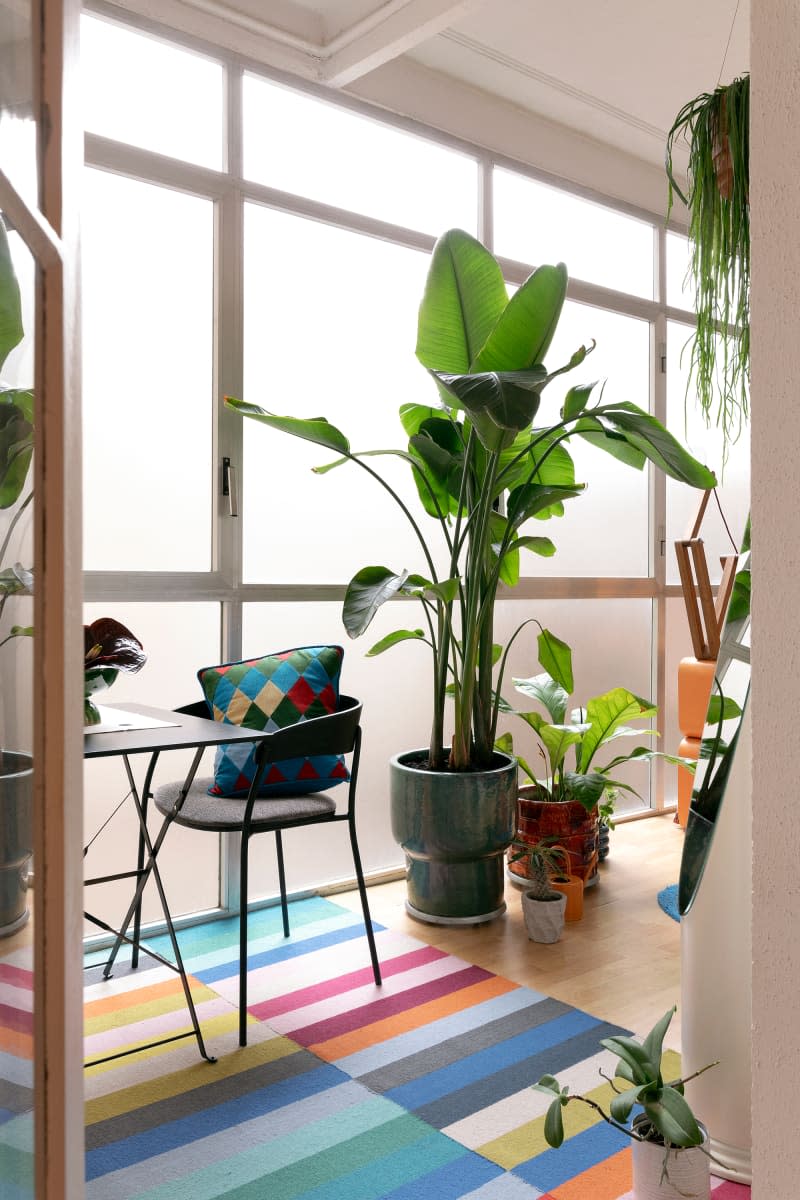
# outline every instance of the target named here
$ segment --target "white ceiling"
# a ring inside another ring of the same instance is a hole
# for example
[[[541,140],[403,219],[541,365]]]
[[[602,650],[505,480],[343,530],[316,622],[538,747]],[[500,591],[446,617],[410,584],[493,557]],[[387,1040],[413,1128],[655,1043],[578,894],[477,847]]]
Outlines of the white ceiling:
[[[271,65],[335,87],[349,87],[394,60],[405,58],[532,112],[655,163],[663,161],[664,135],[684,101],[749,69],[749,0],[563,0],[546,5],[540,0],[268,0],[184,0],[182,5],[228,21],[258,36],[261,58],[271,59]]]

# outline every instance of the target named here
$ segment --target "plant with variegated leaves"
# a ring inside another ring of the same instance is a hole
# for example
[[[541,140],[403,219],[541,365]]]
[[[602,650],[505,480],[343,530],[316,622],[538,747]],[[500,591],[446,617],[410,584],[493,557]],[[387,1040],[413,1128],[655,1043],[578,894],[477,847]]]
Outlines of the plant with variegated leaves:
[[[609,1081],[614,1092],[607,1112],[595,1099],[579,1094],[572,1094],[551,1075],[543,1075],[535,1086],[536,1090],[555,1096],[545,1116],[544,1135],[550,1147],[559,1148],[564,1140],[563,1110],[575,1100],[588,1105],[607,1123],[636,1140],[660,1143],[668,1149],[700,1146],[704,1139],[704,1134],[684,1095],[684,1084],[717,1064],[712,1063],[688,1077],[665,1082],[661,1068],[664,1035],[676,1010],[674,1006],[660,1019],[641,1043],[623,1034],[602,1039],[600,1045],[618,1057],[614,1075],[611,1079],[600,1070],[601,1076]],[[642,1109],[643,1120],[630,1123],[636,1106]],[[617,1079],[628,1085],[620,1089],[616,1083]]]

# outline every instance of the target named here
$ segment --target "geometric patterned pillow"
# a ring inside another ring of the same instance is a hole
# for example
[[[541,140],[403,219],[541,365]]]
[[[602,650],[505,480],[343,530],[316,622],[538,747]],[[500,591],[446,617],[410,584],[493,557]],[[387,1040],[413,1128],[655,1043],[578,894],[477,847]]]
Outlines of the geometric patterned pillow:
[[[211,715],[218,721],[269,732],[318,716],[334,712],[337,708],[343,651],[342,646],[313,646],[294,648],[259,658],[203,668],[197,673]],[[258,793],[262,797],[289,795],[326,790],[349,779],[343,757],[330,755],[292,759],[270,764]],[[219,747],[216,753],[213,785],[209,789],[210,794],[239,798],[246,797],[255,773],[255,745],[233,743]]]

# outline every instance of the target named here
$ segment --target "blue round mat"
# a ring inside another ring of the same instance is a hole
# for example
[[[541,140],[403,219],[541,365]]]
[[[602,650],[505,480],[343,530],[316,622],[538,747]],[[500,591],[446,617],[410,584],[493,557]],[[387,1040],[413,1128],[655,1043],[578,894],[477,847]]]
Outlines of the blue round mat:
[[[678,884],[673,884],[666,887],[659,892],[657,896],[658,903],[664,912],[675,921],[679,923],[680,919],[677,905],[678,903]]]

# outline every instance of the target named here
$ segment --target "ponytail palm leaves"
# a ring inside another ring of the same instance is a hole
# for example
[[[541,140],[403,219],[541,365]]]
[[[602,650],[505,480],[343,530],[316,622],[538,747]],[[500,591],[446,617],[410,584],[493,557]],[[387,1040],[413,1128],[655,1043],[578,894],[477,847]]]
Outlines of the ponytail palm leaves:
[[[408,402],[399,413],[408,442],[403,449],[354,450],[348,437],[323,417],[306,419],[276,415],[252,404],[230,398],[225,403],[244,415],[333,451],[339,457],[321,471],[353,462],[391,495],[415,533],[422,554],[418,572],[379,564],[362,568],[348,584],[343,611],[344,626],[352,638],[364,634],[380,605],[398,597],[413,597],[421,604],[425,629],[398,628],[369,651],[376,655],[406,640],[423,641],[431,647],[433,667],[433,716],[429,760],[432,769],[468,770],[487,766],[492,759],[506,656],[494,644],[493,619],[498,587],[518,582],[520,552],[553,555],[556,546],[530,523],[563,512],[564,503],[582,494],[566,444],[574,434],[640,469],[648,458],[674,477],[701,489],[713,486],[714,475],[692,458],[658,422],[633,404],[593,404],[594,384],[571,388],[560,411],[542,422],[540,410],[544,390],[556,376],[580,366],[589,351],[581,346],[566,364],[553,371],[543,365],[566,297],[567,271],[563,264],[539,267],[509,300],[499,264],[481,244],[462,230],[451,230],[435,246],[419,313],[417,356],[430,373],[439,394],[426,405]],[[403,458],[411,468],[424,515],[417,516],[374,466],[381,455]],[[569,649],[546,630],[539,631],[540,664],[568,691],[572,690]],[[449,692],[454,703],[452,743],[445,750],[445,702]],[[432,519],[433,541],[422,528],[426,518]],[[442,548],[447,567],[438,572]]]

